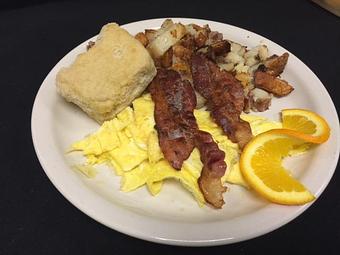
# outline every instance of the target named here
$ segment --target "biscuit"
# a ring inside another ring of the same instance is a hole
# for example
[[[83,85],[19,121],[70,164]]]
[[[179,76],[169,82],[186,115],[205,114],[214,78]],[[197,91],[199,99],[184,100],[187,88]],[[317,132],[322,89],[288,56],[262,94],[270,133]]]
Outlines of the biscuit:
[[[113,118],[143,92],[155,76],[157,71],[150,55],[143,45],[125,30],[121,28],[115,23],[109,23],[103,27],[94,45],[86,52],[79,54],[71,66],[62,68],[58,73],[56,79],[57,92],[68,101],[77,105],[91,117],[100,123]]]

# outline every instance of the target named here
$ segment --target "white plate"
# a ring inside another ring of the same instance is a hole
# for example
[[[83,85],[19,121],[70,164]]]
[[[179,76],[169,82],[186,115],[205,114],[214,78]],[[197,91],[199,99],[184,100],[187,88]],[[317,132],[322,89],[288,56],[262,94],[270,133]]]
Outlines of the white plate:
[[[72,170],[70,166],[75,163],[84,162],[84,158],[77,154],[65,154],[71,143],[96,130],[99,126],[74,105],[67,103],[57,94],[55,87],[55,75],[61,67],[70,65],[78,53],[85,51],[87,42],[84,42],[66,55],[51,71],[42,84],[36,97],[32,113],[32,136],[36,152],[43,168],[52,182],[65,197],[83,212],[103,224],[116,230],[135,237],[155,242],[177,245],[198,246],[208,246],[232,243],[252,238],[274,230],[292,220],[308,208],[311,204],[300,206],[282,206],[268,203],[252,193],[238,186],[229,185],[230,191],[225,194],[226,205],[220,211],[208,207],[200,208],[190,194],[176,182],[167,182],[162,191],[157,197],[152,197],[145,188],[129,193],[119,192],[119,178],[109,169],[103,166],[95,180],[89,180]],[[328,184],[334,172],[339,154],[339,122],[335,108],[329,95],[320,81],[313,72],[290,52],[290,59],[282,77],[294,85],[295,89],[289,96],[273,100],[270,110],[261,115],[277,119],[282,108],[306,108],[321,114],[328,122],[332,131],[330,138],[327,142],[304,155],[286,161],[295,176],[304,183],[318,198]],[[223,32],[224,37],[251,47],[263,43],[267,45],[272,53],[281,54],[288,51],[267,39],[244,29],[212,21],[181,18],[173,19],[184,23],[209,24],[212,30]],[[132,35],[147,28],[158,28],[164,19],[152,19],[123,25]]]

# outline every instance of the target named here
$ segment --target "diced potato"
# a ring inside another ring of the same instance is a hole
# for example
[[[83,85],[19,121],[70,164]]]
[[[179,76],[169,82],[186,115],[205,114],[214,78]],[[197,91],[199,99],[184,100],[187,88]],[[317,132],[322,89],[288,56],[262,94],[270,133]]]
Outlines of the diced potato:
[[[244,58],[236,53],[234,52],[229,52],[226,57],[225,59],[227,63],[231,63],[235,64],[244,63]]]
[[[194,29],[193,24],[187,24],[189,25],[185,25],[187,32],[192,35],[195,36],[197,35],[197,31],[198,30]]]
[[[258,53],[259,55],[260,60],[262,61],[266,60],[269,56],[268,47],[265,45],[260,45]]]
[[[240,63],[239,64],[234,67],[236,68],[234,68],[237,73],[247,73],[249,68],[249,66],[243,64],[245,63],[242,62]]]
[[[238,54],[238,55],[243,56],[246,50],[246,47],[234,42],[231,42],[231,51]]]
[[[259,48],[259,46],[257,46],[253,48],[248,51],[244,54],[244,56],[246,59],[249,58],[253,58],[257,56],[258,56]]]
[[[224,63],[222,63],[218,64],[219,67],[224,70],[228,71],[232,71],[234,68],[234,64],[232,63],[226,63],[228,64]]]
[[[257,70],[261,63],[257,63],[259,64],[254,65],[249,68],[248,72],[253,76],[254,72]]]
[[[242,46],[240,44],[232,42],[231,45],[231,51],[237,53],[241,50]]]
[[[149,29],[145,29],[145,35],[147,38],[149,42],[153,41],[158,34],[159,36],[158,31],[159,30]]]
[[[173,21],[170,19],[166,19],[162,24],[160,29],[156,30],[152,29],[147,29],[146,28],[145,33],[149,41],[150,42],[157,38],[158,36],[162,34],[172,26],[174,25]]]
[[[170,27],[174,25],[173,21],[171,19],[167,19],[162,23],[161,28],[162,30],[163,28],[163,32]]]
[[[149,41],[146,35],[144,34],[146,33],[141,32],[139,34],[138,32],[135,36],[136,39],[140,42],[141,42],[144,47],[146,47],[149,42]]]
[[[237,73],[235,76],[235,78],[241,82],[244,87],[248,85],[249,84],[251,80],[251,76],[247,73]]]
[[[246,58],[245,64],[248,66],[252,66],[257,64],[259,63],[259,59],[258,61],[257,57],[249,57],[251,58]]]
[[[151,41],[147,47],[148,50],[152,57],[156,59],[160,57],[171,47],[175,44],[187,33],[184,25],[183,25],[179,23],[173,25],[164,32],[158,36],[152,41]]]

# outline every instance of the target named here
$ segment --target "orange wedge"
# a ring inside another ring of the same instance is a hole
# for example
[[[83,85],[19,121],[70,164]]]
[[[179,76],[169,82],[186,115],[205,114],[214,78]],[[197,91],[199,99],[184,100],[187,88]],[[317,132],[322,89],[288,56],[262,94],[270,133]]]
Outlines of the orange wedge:
[[[284,157],[288,156],[290,150],[292,150],[296,147],[306,142],[300,139],[281,132],[281,129],[274,129],[261,134],[257,136],[247,144],[242,153],[240,159],[240,167],[242,174],[249,185],[263,197],[273,202],[281,204],[294,205],[304,204],[313,200],[314,196],[299,182],[289,175],[288,171],[282,166],[282,161]]]
[[[296,109],[288,109],[282,111],[283,129],[273,129],[258,135],[251,140],[245,147],[240,158],[240,169],[249,186],[262,196],[272,202],[289,205],[299,205],[307,203],[315,199],[314,195],[302,184],[291,176],[287,170],[283,167],[282,162],[283,158],[287,157],[291,151],[306,143],[314,143],[319,144],[325,142],[328,138],[330,134],[330,129],[326,121],[320,116],[308,110]]]
[[[330,129],[326,121],[320,116],[314,112],[302,109],[286,109],[282,111],[282,118],[283,128],[286,129],[292,130],[291,134],[304,140],[308,142],[319,144],[326,142],[330,135]]]

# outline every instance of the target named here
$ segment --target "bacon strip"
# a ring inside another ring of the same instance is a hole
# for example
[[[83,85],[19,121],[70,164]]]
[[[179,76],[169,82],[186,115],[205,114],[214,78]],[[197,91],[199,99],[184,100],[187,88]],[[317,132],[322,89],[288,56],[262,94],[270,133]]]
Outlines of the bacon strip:
[[[159,69],[157,75],[150,86],[150,90],[152,98],[155,103],[155,114],[156,128],[158,132],[160,146],[164,156],[174,168],[180,170],[184,161],[189,157],[194,147],[198,147],[203,165],[203,168],[198,183],[205,199],[208,203],[217,208],[221,208],[224,203],[223,198],[223,194],[227,189],[222,185],[221,178],[224,174],[226,170],[226,164],[224,161],[225,153],[220,150],[210,134],[199,130],[193,112],[196,105],[196,98],[195,93],[190,83],[186,80],[181,80],[179,73],[173,70]]]
[[[209,133],[202,131],[197,131],[195,139],[196,143],[195,143],[200,152],[200,157],[203,164],[203,168],[198,183],[206,201],[210,204],[216,208],[220,208],[224,205],[223,194],[227,188],[222,185],[221,178],[225,173],[227,167],[225,161],[224,162],[225,153],[219,149],[217,145],[214,141],[212,137]]]
[[[189,82],[187,81],[182,81],[178,72],[171,70],[159,69],[156,76],[150,86],[150,90],[152,98],[155,103],[155,114],[156,128],[158,132],[159,140],[161,149],[165,157],[168,161],[175,169],[180,170],[184,161],[189,157],[194,147],[194,142],[192,130],[193,129],[197,128],[197,126],[193,111],[196,105],[196,97]]]
[[[244,94],[242,86],[238,80],[236,80],[232,74],[225,71],[221,71],[217,65],[202,55],[198,54],[194,54],[191,59],[191,69],[194,87],[207,101],[207,107],[211,112],[211,116],[215,121],[223,130],[230,140],[239,144],[240,148],[243,148],[249,141],[252,137],[251,129],[248,123],[240,119],[240,115],[244,107]]]

